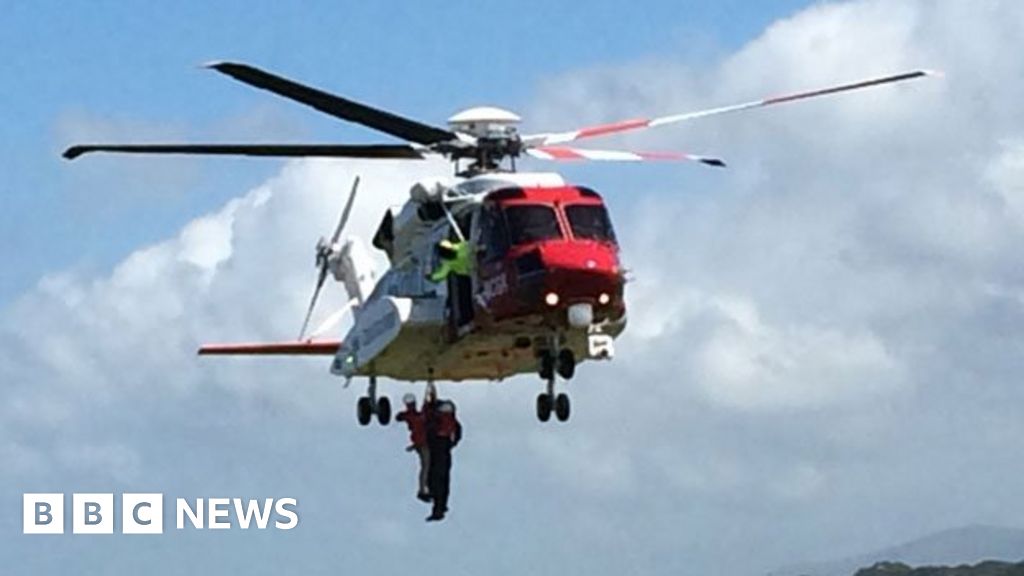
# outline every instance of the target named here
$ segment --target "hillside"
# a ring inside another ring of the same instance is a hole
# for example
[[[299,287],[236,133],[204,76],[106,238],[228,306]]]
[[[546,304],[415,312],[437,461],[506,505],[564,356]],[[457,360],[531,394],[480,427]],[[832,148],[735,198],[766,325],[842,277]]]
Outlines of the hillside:
[[[881,563],[890,563],[894,570],[897,565],[910,566],[956,566],[981,563],[992,560],[1013,563],[1024,561],[1024,530],[1011,528],[974,525],[942,531],[900,545],[846,558],[828,561],[798,564],[770,572],[768,576],[850,576],[865,567],[875,567]],[[897,574],[900,572],[880,572],[876,574]]]
[[[858,570],[854,576],[1024,576],[1024,562],[1018,563],[1012,563],[996,561],[985,561],[975,565],[945,566],[933,566],[911,567],[903,563],[887,562],[878,563],[871,567]]]

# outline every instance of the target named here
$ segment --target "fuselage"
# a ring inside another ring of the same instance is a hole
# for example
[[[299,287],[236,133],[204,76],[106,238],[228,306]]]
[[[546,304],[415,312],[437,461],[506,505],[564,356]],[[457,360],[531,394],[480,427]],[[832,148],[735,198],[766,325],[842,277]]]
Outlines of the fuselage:
[[[579,361],[610,356],[610,342],[625,326],[624,278],[614,231],[601,196],[592,190],[567,184],[555,175],[500,174],[464,180],[454,187],[472,192],[429,196],[414,188],[413,199],[397,214],[386,214],[373,244],[386,251],[393,265],[376,285],[339,351],[332,370],[343,375],[377,374],[403,380],[492,380],[537,370],[537,357],[553,346],[572,350]],[[432,282],[426,278],[439,262],[435,247],[442,239],[456,239],[461,235],[473,246],[474,266],[469,276],[450,275],[444,282]],[[607,342],[607,347],[595,346],[596,341]]]

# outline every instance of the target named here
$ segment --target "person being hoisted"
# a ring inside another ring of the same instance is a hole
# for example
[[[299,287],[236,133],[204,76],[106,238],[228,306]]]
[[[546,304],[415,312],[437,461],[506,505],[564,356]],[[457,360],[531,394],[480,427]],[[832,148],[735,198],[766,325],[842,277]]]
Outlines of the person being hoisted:
[[[462,427],[456,416],[455,405],[448,399],[434,402],[426,409],[425,427],[430,456],[428,480],[430,496],[433,504],[431,515],[425,519],[429,522],[443,520],[448,510],[452,462],[452,450],[462,440]]]
[[[427,442],[425,417],[426,411],[433,408],[432,404],[433,400],[429,392],[424,399],[424,406],[422,411],[416,409],[416,397],[412,394],[407,394],[402,398],[406,408],[396,416],[396,421],[405,422],[410,432],[410,445],[405,449],[410,452],[416,452],[419,458],[420,464],[417,498],[425,502],[430,502],[428,483],[429,464],[430,456]]]

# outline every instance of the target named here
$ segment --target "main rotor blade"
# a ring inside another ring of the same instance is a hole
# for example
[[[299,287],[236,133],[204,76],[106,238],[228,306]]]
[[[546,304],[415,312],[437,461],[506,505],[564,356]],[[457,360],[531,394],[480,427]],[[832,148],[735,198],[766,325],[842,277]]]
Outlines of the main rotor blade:
[[[925,70],[917,70],[900,74],[802,92],[759,100],[733,105],[649,119],[635,119],[587,127],[572,131],[531,135],[524,136],[523,141],[526,146],[545,146],[570,142],[577,140],[670,124],[715,115],[762,107],[848,91],[856,90],[885,84],[899,82],[935,74]]]
[[[360,176],[357,175],[354,180],[350,194],[331,240],[331,245],[336,244],[337,243],[350,215],[353,206],[360,180]]]
[[[457,139],[453,132],[418,122],[298,83],[245,64],[226,62],[216,62],[207,66],[242,82],[299,102],[341,119],[361,124],[408,141],[426,145]]]
[[[526,148],[525,153],[533,157],[544,160],[563,161],[591,160],[598,161],[630,161],[634,162],[647,161],[693,161],[716,167],[726,167],[724,161],[718,158],[692,154],[669,152],[640,152],[609,150],[599,150],[554,146],[541,146],[543,147]]]
[[[380,159],[423,159],[422,153],[410,145],[343,145],[317,144],[311,145],[295,144],[133,144],[129,145],[113,144],[90,144],[69,147],[63,154],[64,159],[72,160],[84,154],[94,152],[106,152],[148,154],[178,154],[233,155],[271,157],[342,157]]]

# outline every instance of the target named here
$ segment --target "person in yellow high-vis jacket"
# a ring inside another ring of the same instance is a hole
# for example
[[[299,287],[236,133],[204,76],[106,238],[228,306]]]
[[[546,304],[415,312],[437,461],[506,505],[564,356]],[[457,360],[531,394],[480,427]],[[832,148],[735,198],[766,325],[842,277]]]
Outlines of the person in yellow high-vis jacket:
[[[444,281],[450,274],[469,276],[472,269],[472,248],[470,242],[463,240],[452,241],[445,239],[438,243],[437,248],[440,259],[438,267],[429,275],[429,279],[434,282]]]

